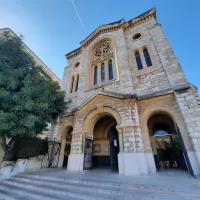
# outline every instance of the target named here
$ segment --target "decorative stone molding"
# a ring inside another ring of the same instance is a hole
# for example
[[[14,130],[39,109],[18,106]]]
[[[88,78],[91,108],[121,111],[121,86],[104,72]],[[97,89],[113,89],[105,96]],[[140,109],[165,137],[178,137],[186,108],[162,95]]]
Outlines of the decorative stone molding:
[[[145,22],[146,21],[152,18],[156,18],[156,12],[155,8],[152,9],[144,13],[133,19],[126,22],[125,23],[124,19],[108,24],[100,26],[93,32],[84,40],[80,43],[81,45],[82,46],[78,48],[73,51],[66,54],[66,56],[68,60],[82,53],[82,52],[81,48],[85,48],[86,47],[98,37],[99,35],[110,32],[115,31],[121,28],[125,31],[126,31],[133,27]]]

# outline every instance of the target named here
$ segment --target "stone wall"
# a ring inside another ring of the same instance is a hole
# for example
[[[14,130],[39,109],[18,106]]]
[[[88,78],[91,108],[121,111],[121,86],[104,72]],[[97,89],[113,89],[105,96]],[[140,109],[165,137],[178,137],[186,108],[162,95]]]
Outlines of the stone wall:
[[[187,132],[190,138],[193,145],[194,150],[196,151],[196,155],[200,164],[200,98],[197,93],[197,92],[192,91],[191,89],[186,89],[188,90],[183,90],[175,92],[176,101],[180,112],[184,121],[184,124],[187,130]]]
[[[71,57],[68,61],[68,65],[65,69],[62,88],[66,93],[65,100],[73,99],[68,112],[73,111],[74,115],[73,128],[74,137],[72,140],[75,145],[72,149],[72,154],[78,154],[82,153],[84,135],[92,135],[92,124],[95,120],[92,118],[87,122],[90,113],[99,113],[106,114],[105,110],[109,108],[121,118],[117,122],[117,128],[120,140],[124,142],[119,145],[124,153],[141,153],[140,162],[144,164],[147,160],[148,171],[155,172],[155,167],[153,163],[151,143],[149,137],[149,131],[147,125],[148,121],[152,114],[157,113],[163,113],[169,115],[175,124],[179,126],[187,151],[191,153],[190,158],[196,174],[199,174],[200,152],[200,99],[193,86],[188,82],[180,65],[161,27],[157,22],[155,18],[150,16],[138,24],[136,18],[135,23],[132,27],[126,28],[128,25],[120,26],[116,29],[109,25],[109,31],[103,31],[87,43],[82,43],[81,50],[76,55]],[[110,81],[102,86],[87,88],[87,84],[88,70],[91,64],[90,60],[90,51],[94,45],[105,38],[109,38],[114,41],[115,65],[119,73],[115,80]],[[69,95],[69,90],[71,83],[71,77],[79,73],[79,84],[78,91]],[[144,66],[146,63],[143,53],[144,46],[148,48],[152,63],[151,67]],[[143,68],[139,73],[135,59],[135,49],[140,52]],[[133,36],[138,33],[142,34],[140,38],[134,40]],[[124,158],[129,159],[128,155],[124,157],[120,155],[120,162],[124,163]],[[92,35],[98,31],[94,31],[88,38],[92,38]],[[75,65],[78,61],[80,64],[76,69]],[[86,127],[85,122],[92,123]],[[131,157],[137,160],[137,156]],[[199,158],[199,163],[195,161]],[[146,169],[142,172],[146,173]],[[119,23],[124,23],[123,20]],[[77,159],[78,157],[70,158]]]

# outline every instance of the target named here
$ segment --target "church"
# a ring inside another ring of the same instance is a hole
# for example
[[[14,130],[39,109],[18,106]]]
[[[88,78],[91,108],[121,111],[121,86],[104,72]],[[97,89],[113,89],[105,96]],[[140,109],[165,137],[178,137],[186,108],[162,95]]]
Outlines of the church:
[[[71,100],[67,109],[59,118],[51,133],[51,137],[56,137],[61,143],[61,149],[59,159],[59,166],[62,167],[65,159],[67,157],[66,167],[68,171],[80,171],[106,168],[124,175],[145,175],[154,174],[160,169],[179,167],[183,170],[187,170],[193,176],[200,174],[200,100],[196,87],[189,83],[160,25],[156,19],[156,11],[154,8],[128,21],[121,20],[100,26],[80,43],[80,47],[66,54],[67,64],[65,68],[62,83],[62,89],[65,93],[65,101]],[[163,144],[169,142],[175,145],[175,140],[180,147],[178,152],[174,150],[174,154],[167,159],[164,153]],[[66,149],[68,149],[68,154],[66,157]]]

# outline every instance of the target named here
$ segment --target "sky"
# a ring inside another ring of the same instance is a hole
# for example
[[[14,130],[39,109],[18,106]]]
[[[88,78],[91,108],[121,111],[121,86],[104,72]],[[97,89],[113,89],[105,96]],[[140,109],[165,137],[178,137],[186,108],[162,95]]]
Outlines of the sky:
[[[80,46],[80,42],[84,39],[100,25],[113,22],[123,18],[127,21],[154,7],[157,9],[157,20],[161,25],[189,81],[199,88],[200,88],[200,28],[200,0],[72,0],[46,0],[0,0],[0,28],[11,28],[17,34],[23,34],[25,44],[62,80],[64,68],[67,64],[65,54]],[[73,1],[78,11],[78,15],[73,5]]]

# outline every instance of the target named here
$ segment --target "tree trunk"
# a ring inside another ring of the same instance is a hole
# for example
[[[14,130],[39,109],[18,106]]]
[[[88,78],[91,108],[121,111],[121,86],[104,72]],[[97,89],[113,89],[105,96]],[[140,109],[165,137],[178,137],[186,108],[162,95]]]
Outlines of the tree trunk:
[[[4,152],[6,152],[8,148],[8,145],[6,144],[6,140],[5,136],[0,136],[0,142],[2,149],[3,147]]]
[[[17,138],[12,138],[9,147],[7,144],[7,150],[5,152],[2,162],[7,161],[13,161],[13,159],[16,153],[18,146],[18,142]]]

